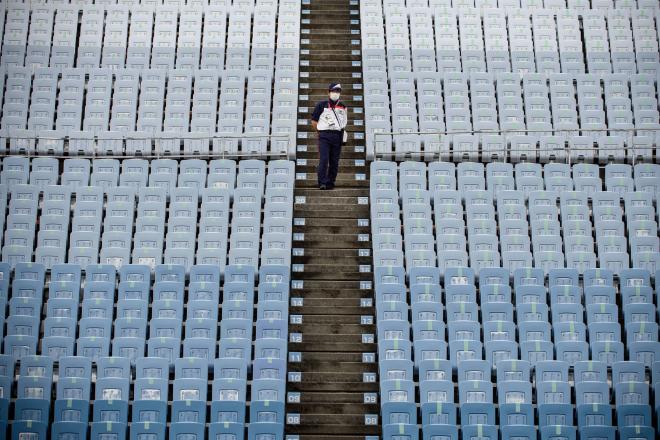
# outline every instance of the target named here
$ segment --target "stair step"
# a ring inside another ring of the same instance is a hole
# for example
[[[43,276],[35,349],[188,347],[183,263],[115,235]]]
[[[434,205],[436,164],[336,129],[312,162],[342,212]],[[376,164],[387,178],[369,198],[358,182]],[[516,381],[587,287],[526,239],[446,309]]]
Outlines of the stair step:
[[[364,126],[359,4],[359,0],[303,0],[299,88],[298,131],[294,217],[293,265],[290,313],[301,317],[289,326],[291,332],[301,334],[300,342],[289,342],[289,352],[300,352],[299,362],[289,362],[289,371],[300,372],[300,381],[287,383],[287,391],[300,393],[298,402],[287,404],[287,414],[299,414],[299,423],[286,426],[285,431],[301,440],[365,440],[365,436],[380,436],[380,427],[371,423],[367,426],[365,415],[372,415],[378,420],[379,408],[377,403],[364,405],[364,393],[378,393],[378,384],[370,380],[365,383],[365,373],[377,373],[377,365],[374,361],[377,348],[373,338],[363,338],[365,334],[374,335],[376,330],[373,320],[375,312],[372,285],[370,238],[368,165],[365,159]],[[335,190],[323,192],[317,188],[318,136],[311,126],[310,115],[317,102],[327,99],[327,85],[331,82],[342,83],[342,100],[349,108],[348,142],[342,150]]]
[[[353,249],[370,247],[369,241],[358,241],[358,235],[352,234],[335,234],[331,235],[327,234],[318,234],[313,233],[309,234],[304,234],[304,240],[305,246],[315,246],[322,243],[322,247],[326,248]],[[296,243],[296,237],[294,237],[294,243]],[[333,216],[337,214],[333,212]]]
[[[309,289],[318,289],[327,288],[332,286],[336,289],[358,289],[362,290],[359,281],[349,280],[336,280],[329,284],[328,281],[316,280],[309,280],[304,282],[304,288]],[[369,291],[365,289],[365,293]],[[296,289],[292,292],[295,293]]]
[[[329,305],[332,304],[332,310],[335,315],[340,316],[348,316],[357,317],[354,321],[356,324],[360,322],[359,320],[362,315],[371,315],[376,311],[372,308],[362,307],[358,305],[349,306],[345,306],[338,303],[334,303],[329,300],[324,306],[318,306],[314,307],[312,306],[292,307],[292,313],[304,314],[305,323],[309,323],[312,319],[312,317],[323,316],[327,315]],[[317,324],[317,321],[312,323]]]
[[[295,215],[298,217],[304,216],[305,218],[331,215],[336,218],[353,218],[351,219],[365,218],[369,218],[369,210],[368,206],[350,205],[339,205],[332,203],[327,204],[305,205],[297,205],[294,210]],[[336,184],[339,188],[352,186],[347,183],[347,182],[337,179]],[[304,186],[310,188],[311,187],[311,183]],[[321,191],[324,192],[331,192],[329,191]]]
[[[344,402],[340,403],[330,402],[314,402],[314,405],[309,405],[309,402],[289,405],[288,411],[302,414],[355,414],[359,410],[366,410],[377,413],[379,408],[377,404],[366,404],[358,402]]]
[[[349,389],[353,392],[359,393],[361,394],[367,392],[378,392],[378,385],[374,383],[362,382],[333,382],[319,381],[317,382],[297,382],[289,384],[289,390],[305,393],[311,391],[340,392]]]
[[[309,145],[307,147],[308,151],[304,152],[298,151],[297,153],[297,157],[307,159],[318,159],[319,155],[318,152],[318,148],[315,144],[313,148]],[[364,153],[360,152],[355,152],[349,147],[344,147],[341,153],[341,157],[348,159],[356,159],[364,157]],[[311,170],[305,170],[301,172],[306,173],[316,179],[316,169]],[[308,140],[316,144],[316,139],[312,140]],[[296,184],[296,189],[300,188]],[[368,169],[364,171],[367,172]],[[340,170],[342,169],[340,166]]]
[[[329,439],[335,439],[334,435],[341,434],[362,434],[361,439],[364,440],[364,435],[378,435],[380,432],[379,427],[374,425],[370,426],[364,424],[364,416],[359,414],[351,417],[347,416],[342,416],[333,423],[329,420],[330,415],[320,414],[314,417],[309,416],[301,417],[301,424],[295,427],[295,433],[299,434],[314,433],[320,435],[316,438]]]
[[[344,351],[363,352],[367,351],[376,352],[376,344],[367,344],[347,342],[346,343],[340,342],[326,342],[320,345],[318,342],[310,343],[291,343],[288,350],[297,351],[325,351],[329,352],[340,351]]]
[[[354,334],[373,333],[375,326],[366,326],[359,324],[325,324],[313,323],[307,324],[304,320],[302,324],[290,325],[290,331],[297,332],[302,332],[306,334],[309,332],[314,332],[328,335],[329,334],[335,335],[343,332],[349,334]],[[326,301],[326,308],[329,300],[326,298],[322,301]],[[309,298],[305,298],[305,302],[307,302]],[[292,310],[292,314],[297,313]]]
[[[327,301],[330,299],[344,299],[348,298],[352,299],[357,298],[372,298],[373,296],[372,291],[357,289],[339,289],[333,286],[335,282],[329,283],[323,280],[307,280],[305,284],[306,284],[312,281],[323,282],[328,284],[327,288],[297,289],[292,293],[292,296],[301,297],[306,300],[311,299],[320,299]]]
[[[332,308],[328,307],[325,314],[308,314],[303,317],[305,323],[308,324],[340,324],[359,324],[361,323],[359,315],[351,314],[347,315],[337,314],[328,314],[328,311],[332,311]]]
[[[333,196],[344,197],[368,197],[369,193],[368,189],[352,188],[334,188],[329,194]],[[308,196],[313,197],[317,195],[319,189],[299,188],[295,188],[295,196]],[[330,220],[334,220],[334,219],[327,219]],[[335,219],[338,220],[342,219]]]

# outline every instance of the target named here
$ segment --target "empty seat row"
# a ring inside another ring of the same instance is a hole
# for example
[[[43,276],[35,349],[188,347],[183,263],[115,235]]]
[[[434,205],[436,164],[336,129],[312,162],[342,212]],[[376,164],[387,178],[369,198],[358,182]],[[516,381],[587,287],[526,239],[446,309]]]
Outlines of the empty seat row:
[[[0,151],[18,154],[86,154],[135,155],[168,154],[172,155],[222,153],[227,155],[246,154],[255,157],[286,154],[293,144],[297,116],[292,110],[297,98],[297,72],[276,71],[274,78],[272,71],[214,70],[192,70],[40,68],[8,67],[0,69],[0,88],[6,91],[0,127]]]
[[[0,31],[2,46],[1,64],[11,66],[44,67],[120,68],[191,69],[203,68],[214,69],[265,69],[271,72],[274,65],[296,68],[300,29],[300,3],[290,1],[250,2],[218,2],[210,5],[202,1],[187,5],[183,2],[155,2],[138,4],[93,4],[81,2],[69,5],[65,3],[27,4],[15,3],[0,9],[5,26]]]
[[[495,8],[475,9],[466,4],[450,9],[449,5],[429,7],[425,5],[398,5],[381,7],[380,2],[373,4],[361,3],[362,46],[365,71],[376,71],[383,67],[391,74],[398,71],[483,72],[561,72],[568,73],[601,72],[650,73],[654,75],[658,72],[658,34],[654,21],[657,8],[629,11],[612,9],[603,12],[540,8],[520,9]],[[584,28],[584,37],[571,31],[580,26],[581,21]]]
[[[476,72],[470,73],[395,73],[388,76],[382,70],[365,74],[365,116],[368,156],[402,159],[406,157],[460,161],[469,160],[495,161],[499,160],[548,162],[553,160],[592,161],[652,161],[659,131],[655,75],[533,74]]]

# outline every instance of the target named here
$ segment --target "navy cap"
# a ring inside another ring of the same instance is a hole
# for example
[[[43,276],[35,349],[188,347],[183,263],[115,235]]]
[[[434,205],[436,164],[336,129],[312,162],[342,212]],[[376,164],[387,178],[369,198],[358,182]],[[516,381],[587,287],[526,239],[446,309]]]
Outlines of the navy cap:
[[[341,85],[342,84],[333,82],[332,84],[331,82],[328,88],[329,92],[330,91],[338,89],[341,90]]]

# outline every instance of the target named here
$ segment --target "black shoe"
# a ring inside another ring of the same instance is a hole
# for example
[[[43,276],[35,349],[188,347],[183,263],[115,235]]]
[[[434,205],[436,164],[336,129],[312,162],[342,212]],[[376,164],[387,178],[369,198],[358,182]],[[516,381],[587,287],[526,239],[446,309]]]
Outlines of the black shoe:
[[[319,189],[322,190],[326,190],[327,188],[327,186],[323,184],[321,184],[320,186],[319,184]]]
[[[332,190],[336,187],[335,186],[334,184],[329,184],[331,185],[327,185],[327,190]]]

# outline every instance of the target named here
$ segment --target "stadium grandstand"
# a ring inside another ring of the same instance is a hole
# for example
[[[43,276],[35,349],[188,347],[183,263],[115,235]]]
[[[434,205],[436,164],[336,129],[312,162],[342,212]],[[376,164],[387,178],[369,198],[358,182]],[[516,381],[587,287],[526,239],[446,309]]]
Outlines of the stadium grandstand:
[[[648,0],[2,0],[0,10],[0,440],[652,440],[660,438],[660,94],[660,2]],[[334,189],[316,182],[321,153],[311,112],[339,87],[349,118]]]

